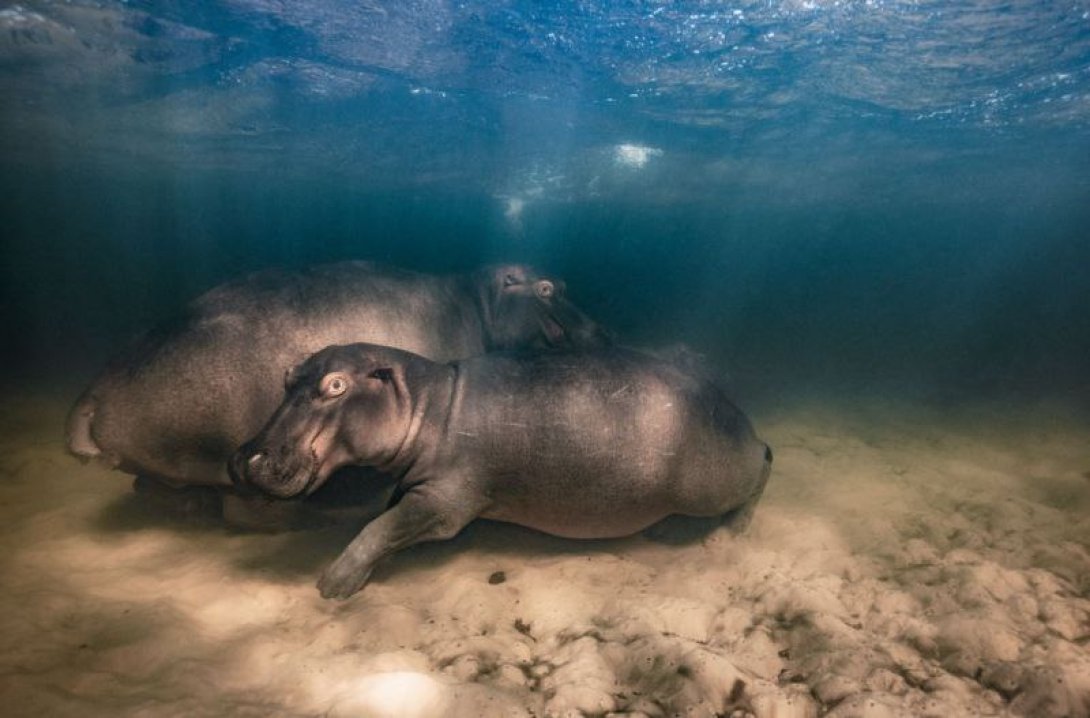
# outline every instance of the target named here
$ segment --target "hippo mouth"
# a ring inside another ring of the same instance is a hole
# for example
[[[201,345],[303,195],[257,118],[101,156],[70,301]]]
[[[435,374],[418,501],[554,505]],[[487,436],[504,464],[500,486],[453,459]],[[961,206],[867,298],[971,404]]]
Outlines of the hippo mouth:
[[[310,465],[303,465],[290,474],[290,477],[280,485],[267,487],[266,491],[281,498],[293,498],[297,496],[308,494],[311,490],[309,487],[313,481],[314,473]]]
[[[541,324],[541,328],[548,344],[555,347],[563,345],[567,343],[567,333],[562,324],[551,314],[548,314],[543,317]]]
[[[562,300],[555,303],[540,315],[540,327],[546,343],[552,347],[575,347],[584,348],[609,345],[609,338],[598,325],[584,315],[571,304]]]
[[[236,450],[227,467],[232,483],[241,490],[256,489],[281,499],[287,499],[310,495],[321,486],[334,469],[336,423],[322,422],[315,426],[308,426],[300,432],[301,436],[292,441],[269,441],[267,434],[271,431],[274,435],[285,433],[282,428],[275,426]]]
[[[304,444],[306,449],[298,453],[293,461],[286,466],[279,479],[266,480],[261,487],[267,492],[279,498],[286,499],[309,495],[318,489],[324,481],[325,476],[322,472],[323,463],[316,448],[317,439],[321,433],[321,428],[311,439]]]
[[[335,430],[330,430],[328,426],[323,425],[319,427],[308,443],[309,465],[300,469],[297,476],[305,471],[310,472],[306,478],[300,493],[308,496],[319,489],[338,466],[334,464],[332,447]]]

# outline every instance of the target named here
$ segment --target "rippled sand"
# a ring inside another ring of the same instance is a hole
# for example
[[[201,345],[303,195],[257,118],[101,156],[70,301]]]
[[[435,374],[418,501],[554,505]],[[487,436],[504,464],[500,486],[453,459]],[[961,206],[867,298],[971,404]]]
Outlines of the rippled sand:
[[[603,542],[563,541],[506,525],[476,523],[454,541],[408,550],[382,567],[362,594],[342,604],[320,600],[313,585],[320,568],[351,538],[351,528],[272,534],[240,533],[215,523],[187,523],[169,518],[132,496],[129,477],[74,462],[62,452],[60,437],[65,401],[23,397],[0,403],[0,533],[3,543],[3,579],[0,597],[0,687],[5,715],[63,716],[178,715],[478,716],[683,715],[829,716],[1090,715],[1090,450],[1087,424],[1059,411],[1010,412],[994,407],[951,413],[885,408],[832,408],[818,404],[754,415],[762,435],[777,450],[773,477],[748,536],[736,539],[720,528],[702,536],[686,523],[629,539]]]

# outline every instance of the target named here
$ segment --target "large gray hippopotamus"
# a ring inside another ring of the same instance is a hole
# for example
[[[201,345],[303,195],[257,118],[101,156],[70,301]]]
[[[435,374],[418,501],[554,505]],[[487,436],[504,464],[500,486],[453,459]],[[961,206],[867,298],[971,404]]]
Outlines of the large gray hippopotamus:
[[[231,486],[226,463],[239,444],[256,434],[281,401],[286,370],[317,350],[331,344],[367,341],[400,347],[440,361],[460,358],[495,349],[538,347],[593,347],[604,341],[601,329],[564,298],[563,284],[520,265],[490,267],[472,275],[435,276],[347,261],[298,272],[266,271],[217,287],[192,302],[180,318],[153,330],[115,360],[79,398],[69,414],[66,428],[68,449],[78,457],[97,458],[112,467],[173,485]]]
[[[281,498],[310,494],[338,467],[365,464],[399,478],[393,506],[369,523],[325,571],[318,584],[323,597],[346,598],[363,587],[377,561],[417,542],[451,538],[476,517],[515,523],[567,538],[605,538],[632,534],[670,515],[715,516],[733,512],[735,528],[744,529],[769,477],[772,455],[743,414],[712,384],[659,359],[625,349],[531,354],[496,353],[443,365],[390,347],[357,344],[324,348],[289,373],[286,398],[259,434],[240,448],[230,463],[235,480]]]

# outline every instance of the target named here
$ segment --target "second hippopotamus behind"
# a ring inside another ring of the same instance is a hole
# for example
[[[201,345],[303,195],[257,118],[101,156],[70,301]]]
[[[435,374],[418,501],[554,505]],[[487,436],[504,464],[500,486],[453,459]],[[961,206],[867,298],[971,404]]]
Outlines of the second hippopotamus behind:
[[[235,480],[284,499],[314,492],[338,466],[367,465],[397,476],[399,501],[368,524],[323,574],[318,584],[323,597],[346,598],[362,588],[379,559],[418,542],[451,538],[476,517],[515,523],[566,538],[607,538],[633,534],[670,515],[713,516],[734,513],[736,527],[744,528],[765,486],[771,467],[771,450],[757,438],[748,420],[715,385],[647,355],[621,349],[527,355],[497,353],[443,365],[390,347],[356,344],[324,348],[290,372],[284,401],[260,433],[240,448],[230,463]]]

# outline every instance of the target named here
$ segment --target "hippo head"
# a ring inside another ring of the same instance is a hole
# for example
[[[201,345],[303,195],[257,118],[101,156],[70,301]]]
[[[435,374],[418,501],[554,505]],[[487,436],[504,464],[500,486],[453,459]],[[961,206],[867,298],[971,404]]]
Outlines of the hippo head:
[[[609,338],[604,330],[566,299],[564,283],[560,280],[541,276],[532,268],[522,265],[503,265],[485,268],[475,277],[484,320],[488,350],[534,347],[592,348],[609,344]]]
[[[381,467],[395,458],[405,441],[410,423],[412,408],[405,380],[406,372],[416,363],[429,363],[421,357],[392,348],[363,344],[328,347],[314,354],[286,374],[284,400],[260,433],[236,451],[228,466],[235,485],[255,487],[274,496],[285,498],[311,493],[321,486],[333,471],[349,463]]]

